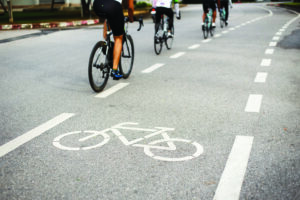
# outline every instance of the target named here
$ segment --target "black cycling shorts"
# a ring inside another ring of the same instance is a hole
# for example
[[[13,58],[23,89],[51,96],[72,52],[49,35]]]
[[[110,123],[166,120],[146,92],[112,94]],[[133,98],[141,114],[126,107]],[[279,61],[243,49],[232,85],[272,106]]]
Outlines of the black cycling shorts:
[[[93,7],[94,10],[97,15],[101,18],[106,18],[112,31],[114,36],[119,36],[124,34],[124,16],[122,6],[120,3],[114,0],[94,0]]]
[[[203,3],[203,10],[206,14],[208,12],[208,8],[211,8],[214,12],[216,10],[216,6],[215,2],[211,1],[213,2],[205,3]]]

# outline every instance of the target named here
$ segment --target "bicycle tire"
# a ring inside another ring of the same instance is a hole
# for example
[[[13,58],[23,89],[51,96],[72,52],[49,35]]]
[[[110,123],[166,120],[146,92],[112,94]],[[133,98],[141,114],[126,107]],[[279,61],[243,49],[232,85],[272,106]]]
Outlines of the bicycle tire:
[[[205,23],[203,33],[204,39],[207,39],[208,35],[208,27],[207,23]]]
[[[161,53],[163,44],[163,28],[162,26],[164,25],[160,24],[158,29],[158,33],[157,31],[159,38],[158,36],[158,41],[156,41],[155,35],[154,38],[154,49],[156,54],[159,55]]]
[[[109,67],[106,63],[106,57],[108,53],[109,52],[105,50],[108,48],[105,42],[103,41],[99,41],[101,42],[96,43],[90,55],[89,61],[88,72],[89,82],[92,89],[96,92],[100,92],[103,90],[107,83],[109,76],[109,71],[110,71]]]
[[[212,24],[209,29],[209,31],[212,38],[214,36],[215,28],[212,27]]]
[[[123,78],[126,79],[129,77],[133,67],[134,59],[134,45],[133,40],[131,36],[126,34],[126,35],[124,38],[123,44],[122,51],[120,59],[120,63],[119,68],[120,72],[123,74]]]
[[[174,39],[174,25],[171,30],[171,35],[172,33],[173,37],[167,37],[165,41],[165,44],[168,50],[169,50],[173,47],[172,46]]]

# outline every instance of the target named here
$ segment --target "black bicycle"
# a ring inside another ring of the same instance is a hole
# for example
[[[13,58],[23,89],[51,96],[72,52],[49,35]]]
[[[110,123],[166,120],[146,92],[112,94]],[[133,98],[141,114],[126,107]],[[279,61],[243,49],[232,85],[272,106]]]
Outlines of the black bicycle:
[[[95,92],[101,92],[105,88],[113,66],[113,55],[114,43],[115,42],[111,41],[112,31],[109,31],[106,38],[106,41],[101,41],[97,42],[93,48],[89,60],[88,73],[89,81],[90,85]],[[129,18],[125,16],[125,32],[123,36],[123,42],[122,51],[119,64],[119,70],[125,80],[129,77],[133,67],[134,57],[134,45],[132,37],[128,33],[128,26]],[[143,24],[143,18],[141,17],[133,20],[139,22],[139,26],[138,30],[139,32]],[[107,22],[107,30],[109,30],[109,26]]]
[[[155,36],[154,37],[154,49],[156,54],[158,55],[160,54],[162,49],[163,44],[164,42],[168,50],[172,48],[172,46],[174,38],[174,25],[171,29],[171,37],[168,37],[169,24],[169,20],[167,16],[163,15],[162,14],[161,20],[158,27],[158,30]]]
[[[213,12],[211,8],[209,8],[207,14],[206,14],[204,23],[203,32],[204,39],[208,38],[209,32],[212,37],[214,34],[215,29],[216,28],[212,27],[212,18]]]

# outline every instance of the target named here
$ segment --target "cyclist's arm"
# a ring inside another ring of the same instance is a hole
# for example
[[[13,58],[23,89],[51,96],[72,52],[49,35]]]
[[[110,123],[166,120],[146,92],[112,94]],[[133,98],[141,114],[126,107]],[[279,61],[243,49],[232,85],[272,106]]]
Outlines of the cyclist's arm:
[[[128,14],[130,22],[133,22],[134,10],[134,5],[133,0],[128,0]]]

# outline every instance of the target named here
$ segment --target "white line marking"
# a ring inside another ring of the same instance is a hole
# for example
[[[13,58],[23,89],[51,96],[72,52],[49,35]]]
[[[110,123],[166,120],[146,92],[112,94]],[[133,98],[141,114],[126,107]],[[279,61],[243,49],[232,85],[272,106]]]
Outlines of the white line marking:
[[[211,41],[213,39],[206,39],[201,41],[204,43],[207,43]]]
[[[127,86],[128,85],[130,84],[128,83],[120,83],[106,90],[95,96],[97,98],[105,98],[121,89]]]
[[[278,36],[274,36],[272,39],[272,40],[277,41],[281,38]]]
[[[269,46],[274,47],[277,45],[277,42],[271,42],[270,41]]]
[[[201,46],[199,45],[201,44],[197,44],[193,45],[187,48],[190,49],[195,49]]]
[[[278,31],[284,32],[286,30],[283,28]]]
[[[33,139],[36,137],[40,136],[43,133],[54,127],[59,124],[71,117],[75,115],[76,114],[70,113],[62,113],[54,118],[29,131],[18,137],[5,144],[0,147],[0,157],[1,157],[14,150],[20,146]]]
[[[142,71],[142,73],[150,73],[155,70],[165,65],[166,64],[158,63],[156,64],[155,64],[148,68]]]
[[[173,59],[174,59],[179,57],[185,54],[185,52],[179,52],[171,56],[169,57]]]
[[[259,83],[265,83],[266,81],[266,80],[268,73],[264,72],[258,72],[256,75],[254,82]]]
[[[217,35],[213,36],[217,38],[221,36],[221,34],[215,34]]]
[[[274,49],[266,49],[265,54],[273,54],[274,53]]]
[[[222,31],[223,35],[224,34],[228,33],[228,31]]]
[[[234,143],[227,161],[216,191],[213,200],[239,200],[240,193],[245,174],[250,154],[253,142],[253,136],[236,136]]]
[[[282,35],[282,32],[278,32],[274,35]]]
[[[236,28],[240,28],[242,26],[239,25],[237,26],[236,27]]]
[[[231,29],[228,29],[232,31],[236,29],[234,28],[230,28]]]
[[[250,94],[245,108],[245,112],[255,112],[259,113],[260,112],[260,108],[262,99],[263,96],[259,94]]]
[[[261,66],[270,66],[271,64],[271,59],[262,59],[261,64]]]

